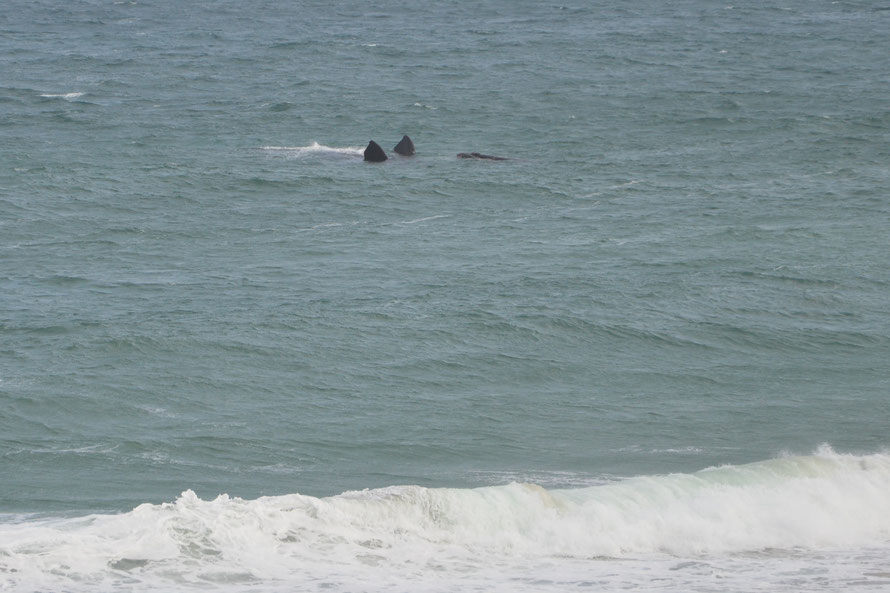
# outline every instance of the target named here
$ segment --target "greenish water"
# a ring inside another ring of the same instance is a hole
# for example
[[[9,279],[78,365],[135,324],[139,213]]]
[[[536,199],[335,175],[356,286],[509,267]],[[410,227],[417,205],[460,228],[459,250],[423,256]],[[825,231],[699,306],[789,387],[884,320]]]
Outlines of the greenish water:
[[[0,511],[0,590],[275,590],[300,584],[303,590],[509,590],[652,585],[646,570],[664,570],[674,590],[705,590],[718,572],[737,590],[750,590],[746,569],[776,590],[835,590],[853,583],[886,587],[863,558],[885,558],[890,524],[844,523],[815,535],[805,527],[845,513],[877,513],[886,505],[890,316],[888,247],[890,167],[890,10],[868,2],[792,2],[741,6],[699,1],[621,5],[451,1],[432,5],[293,2],[14,2],[0,13]],[[404,541],[380,535],[374,500],[398,500],[379,529],[414,533],[443,564],[400,573]],[[145,537],[170,556],[116,557],[129,525],[204,521],[164,540],[162,527]],[[339,518],[312,528],[280,517],[260,527],[248,546],[215,546],[246,526],[250,516],[290,511]],[[723,501],[721,481],[698,490],[668,481],[722,464],[735,467],[736,505]],[[355,525],[362,525],[361,554],[336,548],[341,564],[291,572]],[[238,555],[271,534],[301,542],[280,566]],[[359,155],[371,138],[390,151],[404,133],[413,138],[418,155],[369,165]],[[417,508],[432,509],[436,530],[471,522],[480,535],[432,536],[426,521],[409,522]],[[82,564],[53,565],[68,549],[44,532],[74,531],[71,547],[90,550]],[[681,580],[669,562],[700,553],[715,554]],[[480,554],[489,569],[448,562],[450,546]],[[608,528],[590,506],[619,504],[623,519]],[[342,492],[400,485],[419,489],[370,491],[359,511]],[[584,559],[627,555],[639,561],[626,571]],[[633,531],[683,516],[681,531]],[[641,506],[630,511],[609,488],[629,488]],[[502,162],[456,159],[470,150],[510,157]],[[769,536],[785,508],[799,527]],[[573,536],[575,523],[602,535],[594,544]],[[675,492],[676,499],[662,499],[633,478]],[[785,476],[764,490],[751,475]],[[782,459],[818,468],[803,478]],[[485,572],[515,561],[530,571]],[[799,581],[773,578],[798,563]],[[762,559],[761,549],[806,550]],[[214,573],[211,556],[238,568]],[[367,560],[367,541],[389,551]],[[626,582],[587,573],[621,571]],[[368,565],[390,576],[369,582]],[[756,527],[763,539],[734,537]],[[116,543],[90,549],[94,536]]]

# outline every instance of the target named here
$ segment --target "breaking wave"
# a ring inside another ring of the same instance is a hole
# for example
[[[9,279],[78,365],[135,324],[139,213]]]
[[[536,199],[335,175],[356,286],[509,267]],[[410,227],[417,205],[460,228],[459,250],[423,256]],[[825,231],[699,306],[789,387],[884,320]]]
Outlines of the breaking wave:
[[[349,492],[323,499],[297,494],[244,500],[223,495],[204,501],[188,490],[172,503],[141,505],[128,513],[65,519],[13,520],[0,525],[0,582],[32,589],[94,590],[97,586],[113,589],[127,583],[157,586],[286,582],[318,583],[335,575],[358,583],[373,574],[397,574],[406,579],[431,574],[465,574],[498,566],[522,566],[536,562],[574,562],[664,554],[682,557],[780,550],[886,547],[890,536],[890,454],[841,455],[826,447],[809,456],[785,457],[746,465],[709,468],[696,473],[638,477],[587,488],[553,490],[522,483],[472,489],[429,489],[413,485]]]

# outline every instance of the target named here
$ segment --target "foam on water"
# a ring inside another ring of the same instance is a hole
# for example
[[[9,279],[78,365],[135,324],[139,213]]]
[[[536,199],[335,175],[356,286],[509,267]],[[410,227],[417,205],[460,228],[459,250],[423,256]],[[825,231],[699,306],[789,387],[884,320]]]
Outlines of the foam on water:
[[[810,568],[825,562],[842,565],[855,555],[855,573],[879,560],[890,548],[890,454],[840,455],[825,446],[812,456],[786,457],[747,465],[710,468],[696,473],[639,477],[588,488],[553,490],[522,483],[474,489],[429,489],[416,486],[396,486],[319,498],[297,494],[246,500],[223,495],[206,501],[187,490],[173,503],[141,505],[129,513],[64,519],[8,520],[0,528],[0,586],[13,589],[122,590],[185,588],[199,584],[239,587],[249,583],[270,591],[292,584],[343,589],[381,590],[393,585],[441,591],[461,582],[493,587],[557,589],[568,579],[578,585],[594,578],[600,585],[621,582],[643,588],[656,572],[690,568],[677,559],[692,559],[699,567],[720,565],[732,579],[749,586],[806,549]],[[704,584],[695,579],[714,576],[710,569],[683,583],[693,589]],[[491,576],[505,571],[514,575],[514,583]],[[839,573],[838,580],[862,577]]]
[[[264,146],[260,149],[267,151],[284,152],[294,156],[305,156],[319,154],[340,154],[354,156],[363,156],[364,147],[333,147],[319,144],[318,142],[314,142],[307,146]]]
[[[39,96],[46,98],[62,98],[68,100],[72,100],[82,96],[85,93],[81,92],[69,92],[71,93],[55,94],[42,94]]]

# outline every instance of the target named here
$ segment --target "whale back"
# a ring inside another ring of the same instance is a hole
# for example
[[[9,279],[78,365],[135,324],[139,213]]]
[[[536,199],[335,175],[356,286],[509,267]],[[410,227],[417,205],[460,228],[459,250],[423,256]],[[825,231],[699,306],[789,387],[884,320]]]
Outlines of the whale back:
[[[457,158],[474,159],[493,160],[497,161],[501,161],[508,160],[506,157],[502,157],[484,154],[476,152],[469,153],[458,153]]]

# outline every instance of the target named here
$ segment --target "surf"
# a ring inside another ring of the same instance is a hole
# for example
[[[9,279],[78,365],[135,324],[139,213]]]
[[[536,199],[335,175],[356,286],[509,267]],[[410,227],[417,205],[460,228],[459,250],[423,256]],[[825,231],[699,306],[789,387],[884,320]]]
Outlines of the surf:
[[[0,523],[0,580],[15,587],[78,590],[109,586],[125,577],[157,586],[164,583],[214,581],[237,583],[330,578],[334,574],[361,582],[368,570],[401,571],[410,566],[426,579],[432,558],[442,575],[484,571],[493,565],[521,566],[525,563],[567,562],[573,566],[596,559],[671,558],[700,558],[729,554],[773,553],[777,550],[890,549],[890,454],[846,455],[824,447],[812,455],[783,457],[745,465],[712,467],[694,473],[642,476],[585,488],[549,490],[534,484],[516,483],[478,488],[427,488],[409,485],[349,492],[320,498],[296,493],[248,500],[221,495],[205,501],[188,489],[173,502],[141,505],[127,513],[69,518],[16,519]]]

